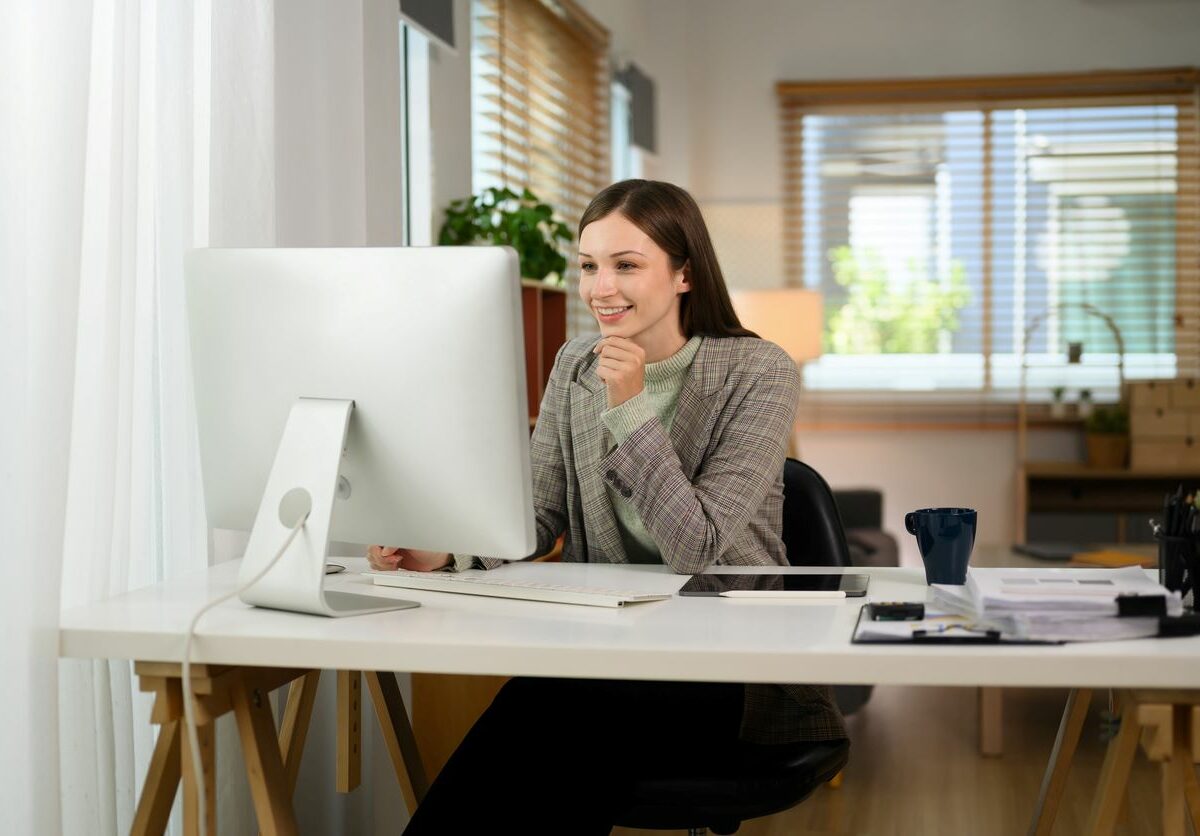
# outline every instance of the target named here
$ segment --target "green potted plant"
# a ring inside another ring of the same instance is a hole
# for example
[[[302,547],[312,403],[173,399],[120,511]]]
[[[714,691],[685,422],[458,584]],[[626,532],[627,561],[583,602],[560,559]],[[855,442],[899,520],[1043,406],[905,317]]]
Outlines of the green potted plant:
[[[1085,422],[1085,435],[1087,452],[1088,467],[1117,469],[1126,467],[1130,446],[1129,435],[1129,417],[1128,412],[1122,403],[1109,406],[1096,406]]]
[[[1081,389],[1079,396],[1079,401],[1077,407],[1077,413],[1080,418],[1086,419],[1093,413],[1094,407],[1094,403],[1092,397],[1092,393],[1090,389]]]
[[[1052,400],[1050,406],[1050,412],[1051,418],[1058,419],[1066,418],[1067,405],[1064,401],[1065,390],[1065,386],[1056,386],[1051,389]]]
[[[512,246],[518,254],[522,277],[557,284],[563,281],[568,261],[561,251],[572,241],[571,229],[564,223],[555,219],[552,207],[541,201],[528,188],[519,194],[507,188],[487,188],[475,196],[453,201],[448,206],[438,240],[439,245],[468,245],[483,244]]]

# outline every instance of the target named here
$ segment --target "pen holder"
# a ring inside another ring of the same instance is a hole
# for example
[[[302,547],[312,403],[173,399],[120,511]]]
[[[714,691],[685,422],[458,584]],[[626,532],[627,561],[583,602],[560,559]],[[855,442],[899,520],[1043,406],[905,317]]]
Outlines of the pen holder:
[[[1168,536],[1160,533],[1155,535],[1158,547],[1159,582],[1169,590],[1178,591],[1184,598],[1185,606],[1195,609],[1195,588],[1200,575],[1200,540],[1190,536]]]

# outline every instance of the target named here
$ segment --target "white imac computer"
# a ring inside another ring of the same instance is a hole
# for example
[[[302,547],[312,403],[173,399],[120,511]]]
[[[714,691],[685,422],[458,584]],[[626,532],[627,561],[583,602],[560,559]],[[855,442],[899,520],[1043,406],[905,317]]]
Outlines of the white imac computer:
[[[240,596],[256,606],[333,616],[402,608],[415,602],[324,590],[326,548],[330,539],[520,559],[535,549],[520,287],[516,253],[507,247],[365,248],[319,249],[214,249],[189,252],[186,268],[190,339],[205,499],[209,526],[252,531],[239,574],[243,585],[279,556],[274,566]],[[300,519],[305,520],[286,550],[279,554]]]

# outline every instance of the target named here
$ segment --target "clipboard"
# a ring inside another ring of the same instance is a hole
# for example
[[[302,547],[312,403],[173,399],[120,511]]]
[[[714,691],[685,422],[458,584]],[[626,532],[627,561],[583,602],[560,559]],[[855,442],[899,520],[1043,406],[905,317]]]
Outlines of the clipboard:
[[[965,616],[946,613],[929,613],[923,604],[916,604],[920,614],[914,613],[914,605],[907,602],[893,603],[880,602],[865,604],[860,608],[851,641],[856,644],[926,644],[935,645],[958,644],[1062,644],[1060,642],[1007,638],[1000,631],[975,625]]]

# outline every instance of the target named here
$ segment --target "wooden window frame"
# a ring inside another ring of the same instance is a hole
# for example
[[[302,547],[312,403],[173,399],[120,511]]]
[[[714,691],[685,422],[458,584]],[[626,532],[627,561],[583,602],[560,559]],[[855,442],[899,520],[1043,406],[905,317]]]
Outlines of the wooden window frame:
[[[1188,67],[1126,71],[898,79],[780,81],[776,85],[782,135],[783,165],[783,216],[785,230],[803,230],[803,116],[818,114],[923,111],[934,109],[969,109],[982,111],[988,121],[992,111],[1032,104],[1126,104],[1142,100],[1178,104],[1182,109],[1178,131],[1180,169],[1177,178],[1177,207],[1187,207],[1176,229],[1176,364],[1178,377],[1200,377],[1200,256],[1195,245],[1200,241],[1200,70]],[[992,419],[981,422],[990,426],[1002,414],[1011,414],[1012,404],[996,402],[991,385],[991,363],[985,363],[985,382],[978,401],[969,405],[961,398],[957,405],[919,393],[897,393],[882,398],[831,391],[808,394],[834,422],[848,419],[837,406],[851,406],[854,415],[887,413],[901,424],[983,409]],[[983,237],[984,339],[985,358],[993,351],[990,337],[992,296],[991,223],[987,220]],[[786,235],[783,246],[786,285],[803,286],[803,233]],[[984,212],[987,217],[992,174],[987,162],[991,132],[984,130]]]

